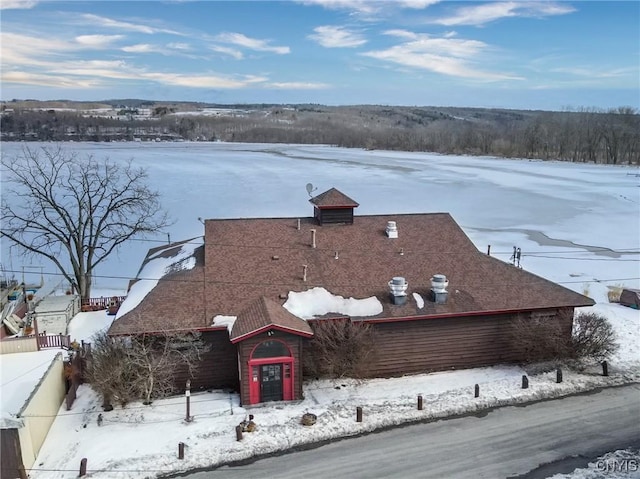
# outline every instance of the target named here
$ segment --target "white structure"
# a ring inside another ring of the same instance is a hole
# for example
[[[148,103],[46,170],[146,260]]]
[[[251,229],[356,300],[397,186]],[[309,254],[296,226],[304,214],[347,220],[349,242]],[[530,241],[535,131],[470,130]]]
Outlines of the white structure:
[[[398,231],[397,226],[395,221],[388,221],[387,224],[386,230],[385,230],[388,237],[391,238],[398,238]]]
[[[59,350],[42,350],[44,351],[0,355],[0,374],[3,379],[2,398],[0,405],[0,434],[3,447],[1,451],[2,477],[9,479],[24,477],[19,471],[32,468],[37,456],[63,401],[65,394],[65,385],[63,369],[63,356]]]
[[[388,283],[394,304],[399,305],[405,304],[406,300],[408,284],[404,277],[394,277]]]
[[[35,316],[38,326],[38,330],[41,334],[45,332],[50,335],[62,334],[67,335],[67,326],[70,321],[80,310],[80,297],[77,295],[66,295],[62,296],[46,296],[35,308]]]
[[[436,303],[446,303],[448,294],[447,289],[449,282],[444,274],[435,274],[431,279],[431,287],[433,298]]]

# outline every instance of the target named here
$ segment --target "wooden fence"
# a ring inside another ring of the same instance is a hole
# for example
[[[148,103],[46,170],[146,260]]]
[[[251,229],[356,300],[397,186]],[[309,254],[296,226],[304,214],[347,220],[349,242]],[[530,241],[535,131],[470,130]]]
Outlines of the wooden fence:
[[[67,349],[71,346],[70,335],[48,335],[45,333],[40,333],[37,335],[32,335],[13,338],[5,338],[0,343],[0,354],[7,354],[27,352],[34,352],[43,349],[50,349],[54,348]]]
[[[83,312],[90,311],[95,311],[100,310],[107,309],[112,301],[116,301],[119,305],[123,302],[126,296],[114,296],[110,297],[90,298],[81,301],[81,309]]]
[[[88,348],[86,350],[83,342],[81,349],[75,353],[69,361],[65,365],[65,376],[68,386],[68,390],[65,397],[66,410],[70,410],[76,398],[78,387],[84,382],[85,370],[85,359]]]
[[[40,333],[37,335],[38,347],[39,349],[58,348],[63,348],[68,349],[71,343],[69,335],[47,335],[45,331],[45,333]]]

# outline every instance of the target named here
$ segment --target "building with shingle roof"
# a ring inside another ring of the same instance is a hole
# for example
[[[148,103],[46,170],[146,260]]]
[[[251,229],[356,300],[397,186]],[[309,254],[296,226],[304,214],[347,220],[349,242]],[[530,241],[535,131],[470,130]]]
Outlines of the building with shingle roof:
[[[298,399],[302,394],[302,358],[305,348],[313,348],[313,324],[338,318],[369,324],[375,333],[376,353],[369,364],[368,376],[389,376],[517,361],[523,357],[509,342],[509,329],[514,317],[559,321],[567,338],[571,333],[573,308],[594,304],[589,298],[479,251],[449,214],[439,213],[354,216],[358,203],[334,188],[311,199],[315,211],[312,218],[254,218],[205,220],[205,237],[150,251],[141,269],[141,273],[155,261],[176,262],[177,266],[166,265],[152,288],[142,297],[134,294],[132,303],[124,302],[109,332],[115,335],[178,330],[198,330],[213,345],[215,367],[203,368],[205,377],[191,379],[194,387],[232,386],[240,390],[243,404],[275,400]]]

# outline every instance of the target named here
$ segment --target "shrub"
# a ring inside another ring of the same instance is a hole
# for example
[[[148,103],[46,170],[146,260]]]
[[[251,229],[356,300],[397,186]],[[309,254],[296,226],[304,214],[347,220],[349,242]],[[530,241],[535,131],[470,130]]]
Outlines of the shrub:
[[[562,322],[555,316],[537,319],[526,316],[520,316],[512,321],[509,333],[509,343],[519,357],[526,362],[554,361],[569,357],[571,349],[568,334],[562,330]]]
[[[551,316],[538,319],[527,316],[520,316],[513,321],[509,334],[509,340],[510,344],[521,358],[526,362],[558,361],[567,359],[603,361],[611,356],[618,349],[613,328],[605,316],[594,313],[580,313],[573,318],[572,333],[570,339],[562,327],[568,318],[564,315],[569,313],[561,312],[556,316]]]
[[[87,370],[88,381],[96,391],[103,395],[105,404],[110,404],[113,399],[123,407],[133,400],[142,400],[146,403],[150,403],[152,399],[167,396],[175,390],[175,376],[180,368],[186,367],[191,377],[195,371],[201,358],[201,354],[208,350],[208,346],[201,339],[200,334],[196,332],[172,333],[126,337],[110,337],[103,331],[92,338],[93,342]]]
[[[574,359],[590,359],[598,361],[602,361],[608,358],[617,351],[619,346],[616,340],[615,333],[612,326],[606,317],[592,312],[579,314],[574,318],[571,348],[571,354]]]
[[[344,377],[361,378],[366,376],[375,350],[375,337],[373,328],[367,323],[359,322],[354,322],[348,319],[317,320],[313,324],[314,336],[308,345],[304,355],[304,372],[306,376],[335,378]]]

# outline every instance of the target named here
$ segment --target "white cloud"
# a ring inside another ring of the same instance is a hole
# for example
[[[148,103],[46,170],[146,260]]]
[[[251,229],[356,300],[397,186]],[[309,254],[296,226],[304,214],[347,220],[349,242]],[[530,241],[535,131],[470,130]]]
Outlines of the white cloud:
[[[440,2],[440,0],[397,0],[397,3],[404,7],[414,9],[423,9],[429,6]]]
[[[30,9],[37,5],[40,2],[37,0],[2,0],[0,3],[0,10],[9,9]]]
[[[159,54],[166,56],[180,56],[189,58],[198,59],[198,57],[191,54],[188,52],[191,50],[189,45],[184,43],[169,43],[165,45],[144,43],[128,45],[119,49],[127,53],[133,53],[148,54],[152,53]]]
[[[414,40],[418,38],[418,34],[406,30],[398,29],[392,29],[384,32],[383,33],[390,36],[395,36],[401,38],[412,40]]]
[[[565,67],[552,69],[551,71],[557,73],[562,73],[579,77],[594,79],[617,78],[639,73],[638,72],[638,68],[626,68],[608,69],[601,66],[596,67]]]
[[[325,83],[307,82],[273,82],[265,84],[265,88],[278,89],[285,89],[304,90],[308,90],[325,89],[330,87],[330,85]]]
[[[213,51],[227,55],[239,60],[243,58],[243,53],[240,51],[236,49],[230,47],[226,47],[218,45],[212,45],[208,47]]]
[[[141,77],[167,85],[188,87],[195,88],[209,88],[232,89],[239,89],[244,88],[253,83],[263,82],[267,79],[253,76],[242,78],[230,78],[213,75],[195,75],[171,73],[145,73]]]
[[[321,6],[327,9],[345,9],[364,14],[370,14],[378,12],[380,10],[381,2],[377,2],[370,0],[304,0],[300,3],[307,5],[316,5]]]
[[[104,48],[110,46],[114,42],[123,38],[125,38],[121,35],[100,35],[97,34],[93,35],[82,35],[75,37],[75,41],[80,44],[84,46],[96,48]]]
[[[81,16],[84,21],[97,26],[120,30],[131,31],[148,34],[161,33],[168,33],[176,35],[181,35],[180,33],[175,31],[153,27],[147,25],[116,20],[110,18],[92,14],[82,14]]]
[[[232,32],[226,32],[218,35],[214,38],[219,42],[228,43],[246,48],[257,51],[264,51],[279,54],[290,54],[290,48],[286,46],[270,46],[268,40],[256,39],[245,36],[244,34]]]
[[[130,53],[149,53],[158,51],[159,47],[149,44],[136,44],[122,47],[121,50]]]
[[[433,23],[447,26],[458,25],[483,25],[502,18],[515,17],[541,17],[566,14],[574,12],[576,10],[569,5],[561,5],[556,3],[550,2],[508,1],[510,2],[499,2],[489,3],[467,7],[462,7],[457,10],[455,15],[435,20]]]
[[[10,71],[8,72],[3,70],[0,74],[0,80],[4,83],[14,83],[26,85],[31,85],[58,88],[68,88],[87,89],[99,87],[102,83],[96,79],[80,79],[73,77],[48,74],[42,74],[20,71]]]
[[[411,68],[426,70],[445,75],[485,81],[508,80],[521,80],[522,78],[507,74],[479,70],[472,65],[478,61],[478,56],[486,50],[488,45],[479,41],[444,37],[439,38],[424,34],[418,34],[402,30],[391,30],[384,33],[410,40],[384,50],[370,51],[362,55]]]
[[[356,47],[367,43],[367,41],[361,34],[347,30],[346,28],[337,26],[321,26],[314,28],[314,33],[307,37],[317,42],[321,45],[327,48],[343,48]]]
[[[177,50],[181,50],[186,51],[191,50],[191,46],[187,43],[181,42],[174,42],[172,43],[168,43],[166,46],[171,49]]]

